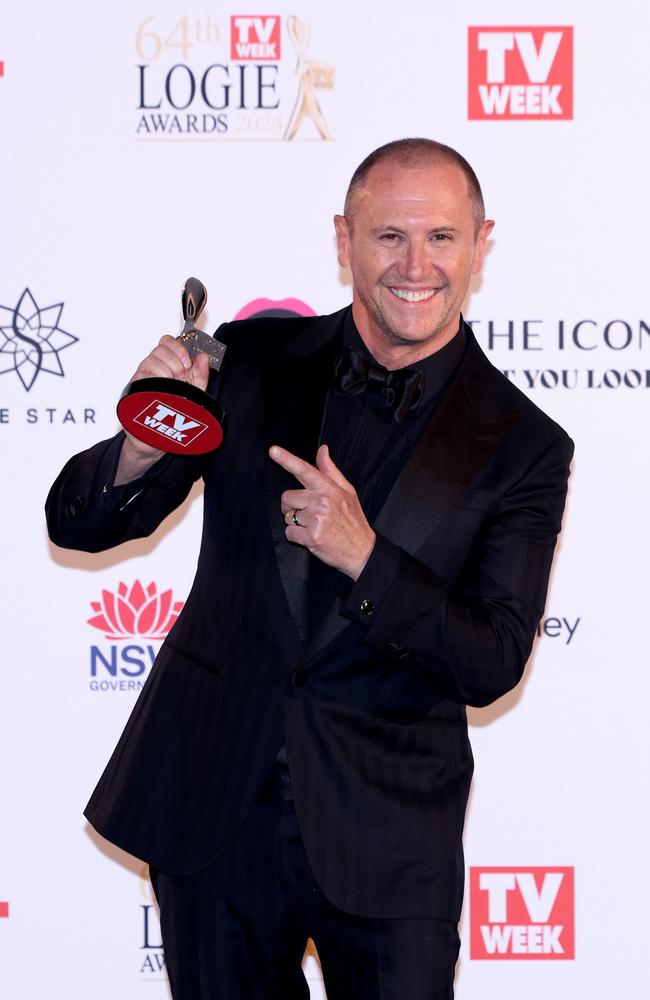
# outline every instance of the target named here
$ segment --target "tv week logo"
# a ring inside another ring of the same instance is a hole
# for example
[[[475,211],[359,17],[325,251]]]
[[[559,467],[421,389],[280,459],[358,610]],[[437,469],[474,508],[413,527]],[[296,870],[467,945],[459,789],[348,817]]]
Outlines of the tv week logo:
[[[468,27],[468,117],[472,120],[498,119],[505,120],[533,119],[538,120],[573,119],[573,27]]]
[[[520,959],[570,960],[575,958],[574,909],[574,869],[570,867],[499,868],[474,868],[470,869],[470,959],[515,960]]]
[[[208,429],[208,425],[193,418],[163,403],[159,400],[153,400],[134,418],[134,422],[146,427],[187,447],[203,432]]]
[[[281,57],[281,42],[280,37],[281,21],[279,16],[251,15],[236,15],[231,17],[231,60],[236,61],[278,61]]]

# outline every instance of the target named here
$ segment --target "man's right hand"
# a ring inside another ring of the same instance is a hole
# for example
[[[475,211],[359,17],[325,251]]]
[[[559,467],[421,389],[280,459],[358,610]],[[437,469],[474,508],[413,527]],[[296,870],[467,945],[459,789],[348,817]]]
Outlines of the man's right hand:
[[[164,335],[158,344],[139,365],[130,382],[149,377],[160,377],[188,382],[203,390],[207,388],[209,373],[208,356],[201,353],[191,360],[187,351],[179,340],[169,335]],[[127,433],[122,449],[114,482],[115,486],[122,485],[140,477],[162,456],[163,452],[138,440]]]

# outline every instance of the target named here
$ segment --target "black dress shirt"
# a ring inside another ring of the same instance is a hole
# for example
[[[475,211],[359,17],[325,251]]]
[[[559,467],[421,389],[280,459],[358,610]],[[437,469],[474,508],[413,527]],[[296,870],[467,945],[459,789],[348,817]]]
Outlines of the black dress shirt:
[[[395,421],[380,396],[364,393],[352,395],[342,393],[331,386],[328,394],[320,441],[328,445],[332,460],[356,491],[367,520],[372,525],[431,417],[445,389],[461,361],[466,347],[466,336],[462,326],[456,336],[440,350],[412,366],[422,374],[423,390],[419,405],[400,423]],[[310,633],[314,632],[336,591],[343,597],[353,582],[312,555],[309,570],[309,615]],[[349,345],[365,355],[373,365],[377,364],[359,335],[350,311],[343,332],[342,350]]]
[[[332,460],[356,491],[367,520],[372,525],[461,362],[466,348],[466,335],[461,321],[458,334],[440,350],[409,367],[421,372],[423,389],[420,401],[401,423],[395,421],[380,396],[363,393],[356,395],[342,393],[331,384],[327,397],[320,441],[328,446]],[[314,632],[330,604],[338,598],[345,601],[353,585],[352,579],[310,555],[308,595],[310,635]],[[286,748],[282,745],[263,790],[264,797],[291,799]],[[374,366],[378,364],[366,347],[355,326],[350,309],[343,331],[340,355],[348,345],[365,355]]]

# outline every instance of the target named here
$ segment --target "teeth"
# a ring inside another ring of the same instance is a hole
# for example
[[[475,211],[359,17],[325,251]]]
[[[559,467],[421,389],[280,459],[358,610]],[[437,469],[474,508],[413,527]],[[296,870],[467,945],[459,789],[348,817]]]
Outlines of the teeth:
[[[434,295],[436,289],[431,289],[424,291],[417,292],[396,288],[391,288],[390,291],[399,298],[411,302],[419,302],[428,299]]]

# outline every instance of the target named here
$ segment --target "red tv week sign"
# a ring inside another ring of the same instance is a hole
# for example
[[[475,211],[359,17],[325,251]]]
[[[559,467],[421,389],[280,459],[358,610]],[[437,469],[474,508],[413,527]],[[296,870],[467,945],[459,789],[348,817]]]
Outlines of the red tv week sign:
[[[575,958],[574,905],[574,869],[570,867],[490,868],[470,868],[470,959],[511,960],[523,959],[568,960]]]
[[[235,61],[245,61],[250,60],[259,61],[270,60],[275,61],[281,58],[281,46],[280,33],[281,21],[279,16],[257,15],[233,15],[231,19],[231,59]]]
[[[557,120],[573,118],[573,28],[565,26],[557,27],[472,27],[468,28],[468,118],[476,120],[494,119],[509,120],[531,119]]]

